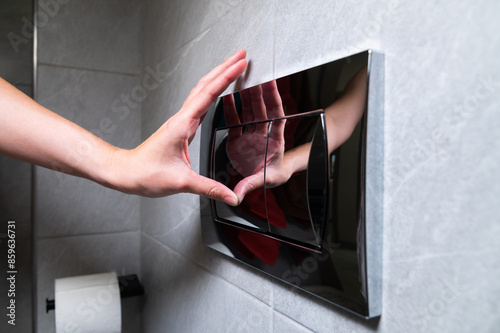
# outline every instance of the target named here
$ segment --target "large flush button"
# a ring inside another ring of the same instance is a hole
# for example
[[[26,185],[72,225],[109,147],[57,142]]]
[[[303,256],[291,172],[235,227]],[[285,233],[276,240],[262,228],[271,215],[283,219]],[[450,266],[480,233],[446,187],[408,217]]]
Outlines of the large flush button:
[[[317,189],[318,185],[316,181],[321,178],[326,189],[327,179],[325,173],[327,169],[326,150],[322,119],[323,115],[320,111],[286,119],[284,132],[285,140],[285,154],[284,158],[288,163],[292,162],[296,167],[287,182],[276,187],[271,182],[266,190],[269,221],[271,232],[290,243],[315,248],[321,247],[322,232],[324,219],[317,217],[324,215],[324,207],[320,207],[321,211],[311,211],[310,201],[312,193],[314,195],[312,208],[315,210],[319,208],[317,195],[323,195]],[[266,177],[274,177],[273,173],[281,172],[272,165],[269,165],[266,170]],[[322,174],[315,177],[312,189],[308,187],[308,179],[317,173]],[[326,198],[322,198],[321,202],[326,203]],[[311,156],[311,146],[313,151],[315,156]],[[310,163],[311,158],[316,163]],[[321,156],[315,154],[322,152]]]
[[[269,122],[263,122],[258,124],[246,125],[240,125],[216,130],[214,134],[212,168],[212,178],[224,184],[233,190],[245,178],[251,176],[263,185],[248,193],[242,203],[237,208],[218,201],[215,202],[215,214],[218,221],[268,232],[269,231],[265,201],[264,176],[265,157]]]

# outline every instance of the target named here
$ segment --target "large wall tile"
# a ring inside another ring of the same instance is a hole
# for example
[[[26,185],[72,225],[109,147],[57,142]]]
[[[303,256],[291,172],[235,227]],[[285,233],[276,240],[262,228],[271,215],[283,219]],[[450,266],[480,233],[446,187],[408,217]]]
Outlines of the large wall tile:
[[[140,108],[137,104],[134,108],[122,101],[121,96],[126,95],[134,96],[133,92],[139,81],[135,76],[113,74],[46,66],[39,66],[38,101],[43,105],[96,134],[112,144],[125,148],[131,148],[140,144]],[[139,198],[102,187],[89,181],[42,168],[35,167],[35,225],[38,229],[37,237],[44,237],[130,230],[136,230],[139,226]]]
[[[272,311],[268,306],[245,293],[224,280],[211,274],[204,269],[186,260],[181,256],[144,234],[141,241],[142,271],[147,297],[143,313],[144,319],[143,332],[197,332],[201,331],[212,332],[237,332],[241,331],[262,332],[271,332],[271,321]]]
[[[36,234],[38,238],[43,238],[66,235],[95,234],[106,232],[115,232],[129,230],[137,230],[139,226],[139,207],[140,201],[139,197],[120,193],[87,180],[61,174],[50,170],[37,167],[35,171],[35,184],[36,188],[34,208]]]
[[[299,324],[293,320],[283,315],[278,312],[274,311],[273,314],[273,332],[276,333],[308,333],[312,331]]]
[[[41,240],[36,242],[37,264],[36,270],[37,280],[37,302],[38,306],[37,321],[38,332],[53,332],[55,324],[54,310],[47,314],[45,312],[45,298],[54,299],[54,281],[58,278],[108,272],[113,271],[119,275],[140,274],[140,239],[139,232],[125,232],[100,235],[67,237]],[[124,302],[122,309],[123,322],[131,326],[123,326],[123,332],[138,332],[140,324],[138,317],[137,305],[133,302]],[[133,318],[137,320],[129,320]]]
[[[500,294],[500,289],[497,282],[500,270],[496,264],[498,249],[493,249],[486,251],[481,250],[466,252],[458,251],[454,253],[430,255],[420,258],[391,261],[386,261],[384,265],[385,272],[383,282],[384,293],[383,302],[384,311],[380,321],[379,330],[385,332],[404,330],[406,332],[467,332],[474,331],[493,332],[494,325],[498,325],[499,315],[493,310],[494,305]],[[471,304],[475,305],[471,312]]]
[[[386,5],[375,2],[358,0],[347,2],[312,0],[305,2],[297,0],[276,0],[275,34],[275,76],[280,77],[295,72],[371,48],[379,48],[379,40],[365,31],[369,31],[370,24],[373,19],[374,14],[386,10]]]
[[[27,22],[33,22],[33,5],[32,0],[20,0],[18,1],[5,1],[0,8],[0,39],[0,77],[16,86],[31,86],[33,79],[33,37],[30,29],[23,29]]]
[[[498,195],[497,177],[492,176],[499,157],[494,147],[499,138],[494,130],[499,122],[496,112],[500,104],[500,90],[495,83],[487,83],[500,68],[487,54],[500,51],[499,45],[493,46],[488,42],[495,34],[493,13],[483,9],[493,4],[485,2],[480,6],[458,8],[446,5],[436,7],[431,3],[401,5],[392,23],[400,28],[383,32],[387,39],[386,72],[386,157],[385,187],[386,191],[385,214],[385,257],[395,260],[452,253],[459,247],[465,251],[485,249],[491,246],[494,232],[498,232],[497,225],[489,222],[499,212],[488,202]],[[421,11],[429,14],[418,22],[404,18]],[[440,33],[428,39],[425,32],[432,31],[439,20]],[[463,12],[467,12],[470,21],[483,21],[485,25],[472,25],[461,17]],[[470,59],[483,59],[477,63]],[[389,44],[389,37],[396,41]],[[408,34],[415,35],[410,40]]]
[[[232,15],[231,11],[245,0],[213,0],[200,2],[195,0],[185,0],[163,1],[150,0],[144,3],[144,14],[142,22],[144,31],[148,31],[144,35],[143,44],[144,48],[143,53],[145,63],[158,62],[171,54],[196,37],[203,31],[215,24],[226,15]]]
[[[138,74],[140,70],[141,55],[140,40],[140,22],[141,2],[134,0],[107,0],[103,1],[91,0],[65,1],[49,1],[39,0],[38,37],[38,61],[42,63],[115,72]]]
[[[110,143],[122,148],[135,148],[140,142],[140,103],[141,97],[140,81],[137,76],[129,75],[112,74],[103,72],[73,69],[61,67],[39,65],[38,70],[37,95],[37,102],[99,136]]]

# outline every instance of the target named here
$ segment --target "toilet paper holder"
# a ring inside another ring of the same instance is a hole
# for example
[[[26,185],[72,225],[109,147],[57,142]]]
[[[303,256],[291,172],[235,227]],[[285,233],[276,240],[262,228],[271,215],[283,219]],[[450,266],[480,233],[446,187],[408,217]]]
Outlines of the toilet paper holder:
[[[120,298],[128,298],[133,297],[140,296],[144,295],[144,289],[138,278],[136,274],[131,274],[133,275],[118,276],[118,280],[120,292]],[[46,302],[46,314],[50,311],[55,309],[55,299],[49,300],[47,297]]]

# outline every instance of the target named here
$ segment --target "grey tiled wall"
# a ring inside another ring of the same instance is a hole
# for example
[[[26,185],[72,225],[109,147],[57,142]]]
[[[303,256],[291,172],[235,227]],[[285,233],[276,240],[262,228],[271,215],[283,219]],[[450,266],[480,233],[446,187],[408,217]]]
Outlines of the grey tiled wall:
[[[140,34],[140,2],[131,0],[107,0],[103,1],[87,0],[45,1],[39,0],[39,10],[38,61],[44,64],[90,69],[121,73],[138,74],[140,70],[141,51],[138,45]]]
[[[48,21],[39,20],[37,98],[38,102],[119,147],[130,148],[137,146],[141,140],[141,128],[140,103],[134,103],[128,113],[118,112],[117,106],[124,106],[122,96],[131,95],[136,87],[140,85],[140,26],[141,8],[140,1],[131,0],[121,1],[78,1],[54,1],[58,6],[52,6],[50,11],[39,2],[39,10],[47,14]],[[34,222],[36,230],[35,250],[36,254],[37,316],[37,332],[55,332],[54,312],[45,314],[45,298],[54,298],[54,279],[64,277],[115,271],[118,275],[140,274],[139,198],[114,191],[85,180],[37,167],[34,173]],[[141,328],[141,299],[128,299],[122,301],[123,332],[139,332]]]
[[[188,194],[160,199],[141,199],[141,261],[143,277],[148,295],[143,312],[144,332],[227,332],[344,332],[357,331],[404,332],[441,332],[496,331],[500,324],[500,317],[495,305],[500,296],[498,254],[500,178],[496,176],[500,157],[500,118],[496,112],[500,105],[500,64],[497,59],[500,44],[494,42],[500,24],[495,17],[500,5],[492,1],[459,4],[428,1],[303,1],[293,0],[257,1],[233,1],[213,0],[197,6],[195,1],[175,1],[147,0],[143,6],[143,71],[147,66],[163,71],[166,78],[142,103],[142,131],[144,139],[179,109],[190,90],[202,75],[239,48],[247,49],[251,67],[239,85],[245,87],[370,48],[385,54],[385,174],[383,282],[383,314],[380,319],[367,322],[323,302],[289,290],[285,285],[214,252],[201,244],[200,221],[197,198]],[[195,138],[190,149],[193,164],[197,168],[199,144]]]

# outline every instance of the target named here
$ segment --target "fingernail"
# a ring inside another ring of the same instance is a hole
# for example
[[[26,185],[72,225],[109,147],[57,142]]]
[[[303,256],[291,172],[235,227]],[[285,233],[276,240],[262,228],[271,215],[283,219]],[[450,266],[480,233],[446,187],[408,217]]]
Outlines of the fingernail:
[[[238,204],[238,200],[237,197],[231,196],[226,196],[225,198],[224,196],[224,201],[227,205],[228,204],[232,206],[236,206]]]

